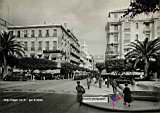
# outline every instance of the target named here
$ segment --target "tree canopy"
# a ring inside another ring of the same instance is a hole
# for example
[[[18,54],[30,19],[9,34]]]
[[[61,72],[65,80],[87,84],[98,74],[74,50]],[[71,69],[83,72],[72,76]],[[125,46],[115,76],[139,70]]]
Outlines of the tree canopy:
[[[150,60],[153,59],[157,59],[158,55],[159,57],[160,51],[160,39],[156,39],[149,41],[149,39],[147,38],[143,41],[136,40],[136,42],[131,42],[130,47],[130,51],[126,54],[125,58],[126,56],[126,59],[134,59],[135,61],[134,69],[135,68],[137,68],[137,64],[140,62],[144,62],[144,77],[148,77],[149,72]]]
[[[144,13],[148,14],[148,13],[152,12],[153,13],[160,10],[160,0],[132,0],[130,3],[129,7],[126,11],[124,15],[124,16],[128,15],[132,17],[133,17],[139,14]]]
[[[98,70],[100,74],[103,70],[104,68],[105,70],[105,63],[101,62],[97,62],[96,65],[97,70],[98,68]]]
[[[24,45],[22,45],[16,41],[16,39],[14,35],[13,35],[9,32],[3,31],[5,32],[1,32],[0,35],[0,63],[2,66],[2,71],[3,79],[7,74],[7,68],[8,62],[7,60],[9,56],[17,56],[22,57],[24,53],[23,46]]]
[[[126,64],[124,59],[114,59],[112,60],[107,60],[105,61],[106,69],[107,72],[115,72],[116,74],[123,73],[121,72],[125,71],[126,67]]]

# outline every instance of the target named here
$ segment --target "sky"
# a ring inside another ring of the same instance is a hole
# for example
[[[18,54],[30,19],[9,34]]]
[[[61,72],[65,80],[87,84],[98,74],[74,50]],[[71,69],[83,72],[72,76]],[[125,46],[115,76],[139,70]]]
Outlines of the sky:
[[[90,54],[95,55],[103,55],[105,54],[106,44],[106,37],[105,28],[108,12],[114,10],[127,8],[129,5],[129,0],[0,0],[0,17],[7,20],[8,21],[14,25],[24,25],[45,24],[43,23],[50,24],[62,24],[67,23],[67,25],[73,32],[80,42],[85,42],[88,46],[88,50]]]

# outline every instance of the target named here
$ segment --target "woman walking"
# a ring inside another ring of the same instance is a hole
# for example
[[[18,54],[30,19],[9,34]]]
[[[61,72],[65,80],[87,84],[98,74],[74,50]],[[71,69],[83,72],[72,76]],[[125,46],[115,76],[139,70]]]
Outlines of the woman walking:
[[[129,86],[128,88],[128,84],[125,84],[125,87],[123,91],[124,97],[124,105],[128,106],[129,108],[130,106],[131,100],[132,100],[131,96],[131,92]]]

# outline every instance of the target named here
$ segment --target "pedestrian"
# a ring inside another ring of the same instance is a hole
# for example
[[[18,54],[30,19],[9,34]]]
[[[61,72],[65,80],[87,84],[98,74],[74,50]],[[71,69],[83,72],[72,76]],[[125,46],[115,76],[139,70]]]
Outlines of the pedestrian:
[[[115,79],[114,78],[112,83],[113,93],[116,93],[117,89],[117,83]]]
[[[89,78],[87,78],[87,83],[88,89],[90,89],[91,79]]]
[[[96,84],[96,77],[93,78],[94,84]]]
[[[103,81],[101,77],[99,79],[99,88],[103,87],[102,86],[102,81]]]
[[[80,85],[80,81],[77,81],[77,87],[76,85],[77,95],[77,102],[79,102],[80,107],[82,102],[83,97],[82,97],[85,92],[85,91],[84,87]]]
[[[110,80],[110,78],[108,76],[107,83],[107,88],[109,88]]]
[[[107,83],[108,79],[106,77],[105,79],[105,85],[107,85]]]
[[[130,88],[129,88],[127,83],[126,82],[125,87],[123,91],[124,97],[124,105],[125,105],[129,107],[130,107],[131,99],[132,101],[131,94]]]

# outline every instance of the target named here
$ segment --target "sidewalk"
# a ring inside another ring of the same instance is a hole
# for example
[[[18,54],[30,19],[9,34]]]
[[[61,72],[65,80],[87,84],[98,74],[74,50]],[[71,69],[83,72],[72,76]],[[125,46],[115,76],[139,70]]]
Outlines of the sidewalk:
[[[99,88],[98,84],[96,84],[92,83],[90,87],[90,88],[89,90],[85,81],[81,84],[84,86],[84,87],[86,91],[86,94],[85,92],[84,96],[95,95],[108,95],[113,94],[112,88],[111,85],[108,89],[107,87],[108,86],[105,86],[103,82],[102,87],[103,88]]]
[[[156,111],[160,111],[160,102],[143,101],[133,100],[130,107],[124,106],[123,103],[123,98],[117,101],[115,106],[113,108],[112,103],[111,96],[109,95],[113,94],[112,87],[111,85],[109,88],[103,84],[102,88],[99,88],[97,83],[95,86],[93,83],[88,91],[86,83],[82,83],[83,87],[84,86],[86,90],[86,94],[84,94],[83,98],[83,102],[81,102],[85,105],[99,109],[101,109],[109,111],[119,111],[117,112],[124,111],[132,111],[139,112],[143,111],[141,112]],[[88,102],[88,97],[89,99],[93,98],[93,100],[95,99],[99,100],[97,99],[103,99],[104,97],[104,100],[98,101],[97,102],[89,100]],[[139,87],[135,87],[134,90],[141,90],[137,88]]]

